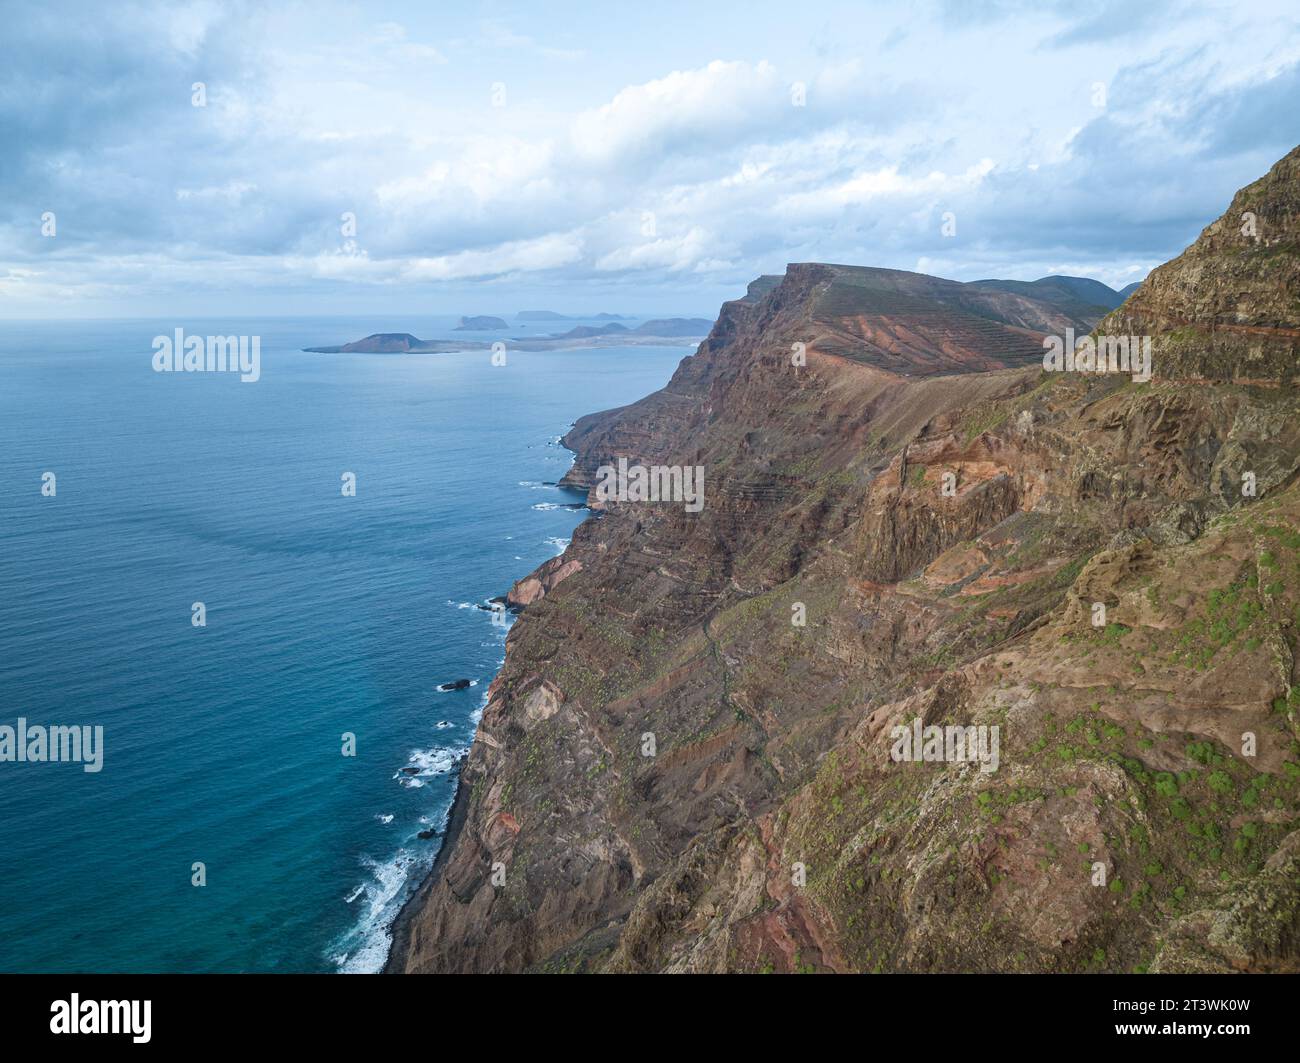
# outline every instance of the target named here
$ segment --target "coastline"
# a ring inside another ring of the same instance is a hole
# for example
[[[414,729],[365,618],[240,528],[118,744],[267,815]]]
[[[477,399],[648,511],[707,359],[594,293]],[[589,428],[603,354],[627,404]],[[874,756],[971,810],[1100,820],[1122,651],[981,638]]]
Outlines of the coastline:
[[[399,974],[407,973],[395,964],[395,956],[408,952],[412,925],[417,913],[422,907],[437,877],[444,867],[463,829],[468,816],[470,789],[466,786],[465,772],[474,743],[478,741],[478,730],[481,725],[481,716],[469,746],[456,762],[456,788],[440,847],[433,863],[421,879],[417,888],[411,892],[390,924],[390,940],[387,958],[378,974]],[[576,457],[576,453],[562,442],[575,427],[572,423],[559,437],[560,445]],[[504,656],[501,665],[491,682],[498,678],[505,666]],[[536,572],[549,561],[531,571]]]
[[[702,336],[691,337],[626,336],[625,335],[565,338],[514,338],[496,341],[469,339],[423,341],[420,345],[391,350],[374,348],[369,349],[351,344],[301,348],[302,353],[339,354],[353,353],[390,355],[411,354],[449,354],[493,350],[497,344],[508,344],[508,349],[533,353],[538,352],[618,348],[623,347],[680,347],[686,349],[698,346],[706,338]]]
[[[390,925],[390,943],[387,957],[379,974],[399,974],[405,972],[394,966],[394,959],[398,952],[399,941],[404,951],[409,943],[411,927],[415,915],[449,856],[467,819],[469,793],[465,784],[464,770],[468,762],[469,751],[465,750],[456,763],[457,784],[441,845],[432,865],[425,874],[416,890],[409,895]]]

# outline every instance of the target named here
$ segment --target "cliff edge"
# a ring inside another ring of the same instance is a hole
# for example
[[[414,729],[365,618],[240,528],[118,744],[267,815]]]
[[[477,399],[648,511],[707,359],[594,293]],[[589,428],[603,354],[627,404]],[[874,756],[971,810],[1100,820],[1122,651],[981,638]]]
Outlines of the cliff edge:
[[[1227,214],[1096,327],[1152,339],[1153,376],[1043,370],[1043,337],[1097,324],[1025,294],[859,267],[799,263],[724,306],[711,333],[663,390],[630,406],[581,419],[564,440],[576,455],[566,482],[589,489],[611,461],[703,469],[704,506],[592,499],[604,514],[579,526],[567,551],[535,573],[461,777],[454,836],[396,929],[390,971],[1300,971],[1300,753],[1295,655],[1300,623],[1300,402],[1292,385],[1300,328],[1296,281],[1298,149],[1235,198]],[[930,756],[901,739],[931,729],[981,738],[981,757]],[[1258,240],[1241,231],[1244,212],[1255,214]]]

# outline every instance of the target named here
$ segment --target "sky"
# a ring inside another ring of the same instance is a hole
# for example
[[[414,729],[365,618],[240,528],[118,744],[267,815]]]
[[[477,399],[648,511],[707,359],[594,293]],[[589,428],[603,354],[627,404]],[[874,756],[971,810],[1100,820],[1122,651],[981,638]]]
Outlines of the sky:
[[[520,309],[711,316],[752,279],[798,261],[831,261],[914,270],[962,280],[1076,274],[1122,287],[1178,253],[1248,184],[1300,141],[1300,9],[1290,0],[1243,2],[940,0],[903,2],[531,3],[24,3],[0,2],[0,318],[374,314],[512,314]]]

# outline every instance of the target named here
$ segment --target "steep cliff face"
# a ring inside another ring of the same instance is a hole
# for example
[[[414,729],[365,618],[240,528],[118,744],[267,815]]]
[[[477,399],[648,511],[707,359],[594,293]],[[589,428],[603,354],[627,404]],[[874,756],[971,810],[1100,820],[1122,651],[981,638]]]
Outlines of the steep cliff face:
[[[1296,744],[1300,407],[1285,368],[1295,362],[1300,306],[1295,287],[1295,152],[1099,327],[1146,331],[1156,340],[1152,381],[1041,370],[1041,334],[1088,327],[1066,312],[1006,291],[817,263],[755,282],[668,386],[630,407],[581,419],[565,440],[576,456],[568,482],[589,488],[606,462],[701,466],[705,505],[688,513],[681,503],[591,502],[603,511],[582,525],[568,550],[515,589],[524,604],[464,771],[452,836],[431,878],[399,922],[389,969],[411,971],[1300,969],[1300,745]],[[895,726],[995,726],[1000,737],[997,771],[973,763],[896,760]],[[1217,234],[1248,197],[1270,246],[1223,246]],[[1224,337],[1221,320],[1269,329]]]

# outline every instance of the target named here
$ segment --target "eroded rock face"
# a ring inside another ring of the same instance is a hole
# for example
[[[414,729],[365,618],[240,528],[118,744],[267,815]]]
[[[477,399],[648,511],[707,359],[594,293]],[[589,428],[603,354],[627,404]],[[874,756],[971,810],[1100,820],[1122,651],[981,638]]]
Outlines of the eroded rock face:
[[[566,439],[576,458],[566,482],[590,488],[597,466],[615,460],[706,467],[705,508],[614,502],[576,531],[569,549],[511,590],[522,609],[461,780],[460,828],[395,938],[392,970],[1300,970],[1300,802],[1294,657],[1300,613],[1300,409],[1282,368],[1296,361],[1300,308],[1295,299],[1293,246],[1277,234],[1269,262],[1223,235],[1245,199],[1257,205],[1263,234],[1293,232],[1296,153],[1239,197],[1188,253],[1158,272],[1116,313],[1157,333],[1157,359],[1180,327],[1197,331],[1152,381],[1045,373],[1016,345],[1001,360],[987,335],[970,335],[963,293],[879,272],[800,264],[724,306],[712,334],[663,391],[623,409],[581,419]],[[999,763],[896,760],[896,736],[918,719],[922,726],[998,729]],[[998,329],[1053,325],[1000,304]],[[1221,335],[1224,317],[1273,332]],[[1265,368],[1272,387],[1242,383]]]
[[[541,599],[546,593],[571,575],[581,570],[582,564],[580,560],[562,555],[546,562],[531,575],[516,582],[506,596],[506,605],[517,608],[532,604]]]
[[[1300,278],[1300,149],[1294,150],[1273,166],[1268,174],[1239,191],[1223,216],[1208,226],[1181,256],[1155,270],[1127,302],[1101,324],[1099,331],[1146,333],[1158,338],[1154,358],[1157,374],[1167,378],[1196,377],[1213,380],[1251,382],[1276,386],[1294,384],[1299,368],[1294,355],[1300,332],[1296,320]]]

